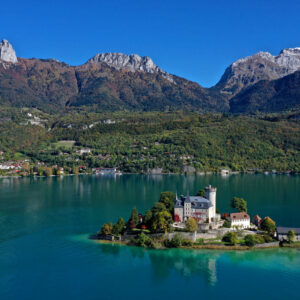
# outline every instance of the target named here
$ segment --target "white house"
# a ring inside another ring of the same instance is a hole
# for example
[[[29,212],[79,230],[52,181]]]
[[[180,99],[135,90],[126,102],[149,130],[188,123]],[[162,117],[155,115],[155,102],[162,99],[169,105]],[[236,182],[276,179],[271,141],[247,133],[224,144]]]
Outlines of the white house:
[[[242,229],[249,228],[250,226],[250,216],[245,212],[241,212],[237,213],[231,213],[229,219],[229,220],[231,223],[231,227],[237,227]]]

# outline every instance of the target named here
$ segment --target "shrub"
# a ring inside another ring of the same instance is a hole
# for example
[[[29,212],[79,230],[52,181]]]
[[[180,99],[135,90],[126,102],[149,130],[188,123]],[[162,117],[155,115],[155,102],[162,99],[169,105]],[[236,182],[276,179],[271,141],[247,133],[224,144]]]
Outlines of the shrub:
[[[200,238],[196,240],[195,244],[199,245],[203,245],[204,243],[204,239]]]
[[[150,237],[146,235],[142,232],[141,234],[131,240],[132,243],[137,246],[143,247],[156,248],[156,245],[154,240]]]
[[[250,247],[252,247],[256,244],[256,240],[254,236],[255,235],[249,234],[245,236],[245,244]]]
[[[287,235],[289,243],[294,242],[295,238],[295,234],[294,230],[289,230]]]
[[[168,248],[177,248],[183,245],[184,243],[184,241],[181,235],[177,234],[175,234],[173,238],[169,240],[170,239],[166,239],[164,242],[164,245]]]
[[[263,235],[264,240],[266,243],[273,242],[273,238],[269,235]]]
[[[229,232],[227,233],[223,236],[222,241],[231,245],[236,245],[238,243],[238,239],[236,233],[232,232]]]
[[[226,228],[230,228],[231,227],[231,223],[227,220],[225,220],[223,224],[223,227]]]

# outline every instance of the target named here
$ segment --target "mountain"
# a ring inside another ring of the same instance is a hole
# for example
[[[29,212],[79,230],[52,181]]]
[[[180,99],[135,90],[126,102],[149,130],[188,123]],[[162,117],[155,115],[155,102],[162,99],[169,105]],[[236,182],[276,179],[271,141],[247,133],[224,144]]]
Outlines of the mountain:
[[[244,89],[262,80],[275,80],[291,74],[300,69],[300,48],[289,48],[281,51],[278,56],[274,56],[267,52],[260,52],[254,55],[240,59],[230,65],[225,71],[219,82],[217,84],[213,89],[217,90],[222,94],[227,96],[227,98],[232,98]]]
[[[104,111],[125,110],[174,110],[182,109],[204,111],[227,111],[228,109],[223,98],[193,82],[167,73],[154,64],[150,57],[141,57],[135,54],[129,55],[118,53],[98,54],[80,66],[71,66],[53,59],[27,59],[21,58],[15,59],[11,56],[7,60],[7,54],[0,64],[0,103],[16,106],[30,106],[39,108],[44,110],[57,111],[83,106]],[[10,44],[6,48],[11,48],[11,54],[14,52]]]
[[[300,71],[300,48],[291,48],[282,50],[278,56],[273,56],[269,53],[263,52],[238,60],[229,66],[216,86],[208,89],[202,87],[197,83],[168,73],[155,64],[149,56],[142,57],[136,54],[127,55],[120,53],[99,53],[82,65],[72,66],[54,59],[34,59],[17,58],[16,53],[12,46],[6,39],[0,43],[0,105],[23,107],[35,107],[45,111],[62,112],[79,108],[100,111],[137,110],[149,111],[154,110],[192,110],[202,112],[232,112],[245,113],[259,111],[279,111],[285,109],[291,109],[299,106],[299,85],[297,71]]]
[[[0,61],[5,62],[13,63],[17,63],[18,62],[15,51],[12,46],[8,41],[4,39],[0,44]]]
[[[262,80],[242,91],[230,100],[230,112],[235,113],[254,113],[259,111],[270,112],[283,111],[293,109],[300,109],[300,70],[282,78],[275,80]]]

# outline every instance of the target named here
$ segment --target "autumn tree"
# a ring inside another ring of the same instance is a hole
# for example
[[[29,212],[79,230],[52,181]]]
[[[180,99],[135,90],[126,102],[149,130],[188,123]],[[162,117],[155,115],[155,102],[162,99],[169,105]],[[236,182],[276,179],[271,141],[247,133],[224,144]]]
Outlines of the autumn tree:
[[[265,217],[262,221],[260,226],[262,230],[266,231],[270,234],[274,234],[276,230],[276,225],[275,221],[274,221],[269,217]]]
[[[198,227],[198,225],[195,219],[193,218],[189,218],[186,222],[185,224],[186,230],[190,232],[194,232],[197,231]]]
[[[100,235],[110,235],[112,232],[113,226],[111,222],[109,223],[107,223],[103,225],[100,231]]]

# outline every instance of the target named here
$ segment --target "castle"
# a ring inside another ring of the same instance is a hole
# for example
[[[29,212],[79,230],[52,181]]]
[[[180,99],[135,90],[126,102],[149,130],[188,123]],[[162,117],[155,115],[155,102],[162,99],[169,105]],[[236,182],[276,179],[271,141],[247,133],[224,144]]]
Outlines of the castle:
[[[205,188],[205,197],[197,196],[181,196],[179,199],[176,195],[176,199],[174,209],[174,221],[178,223],[182,223],[186,222],[189,217],[194,218],[198,224],[205,223],[211,223],[216,222],[220,220],[220,215],[216,213],[216,191],[218,190],[210,185]]]

